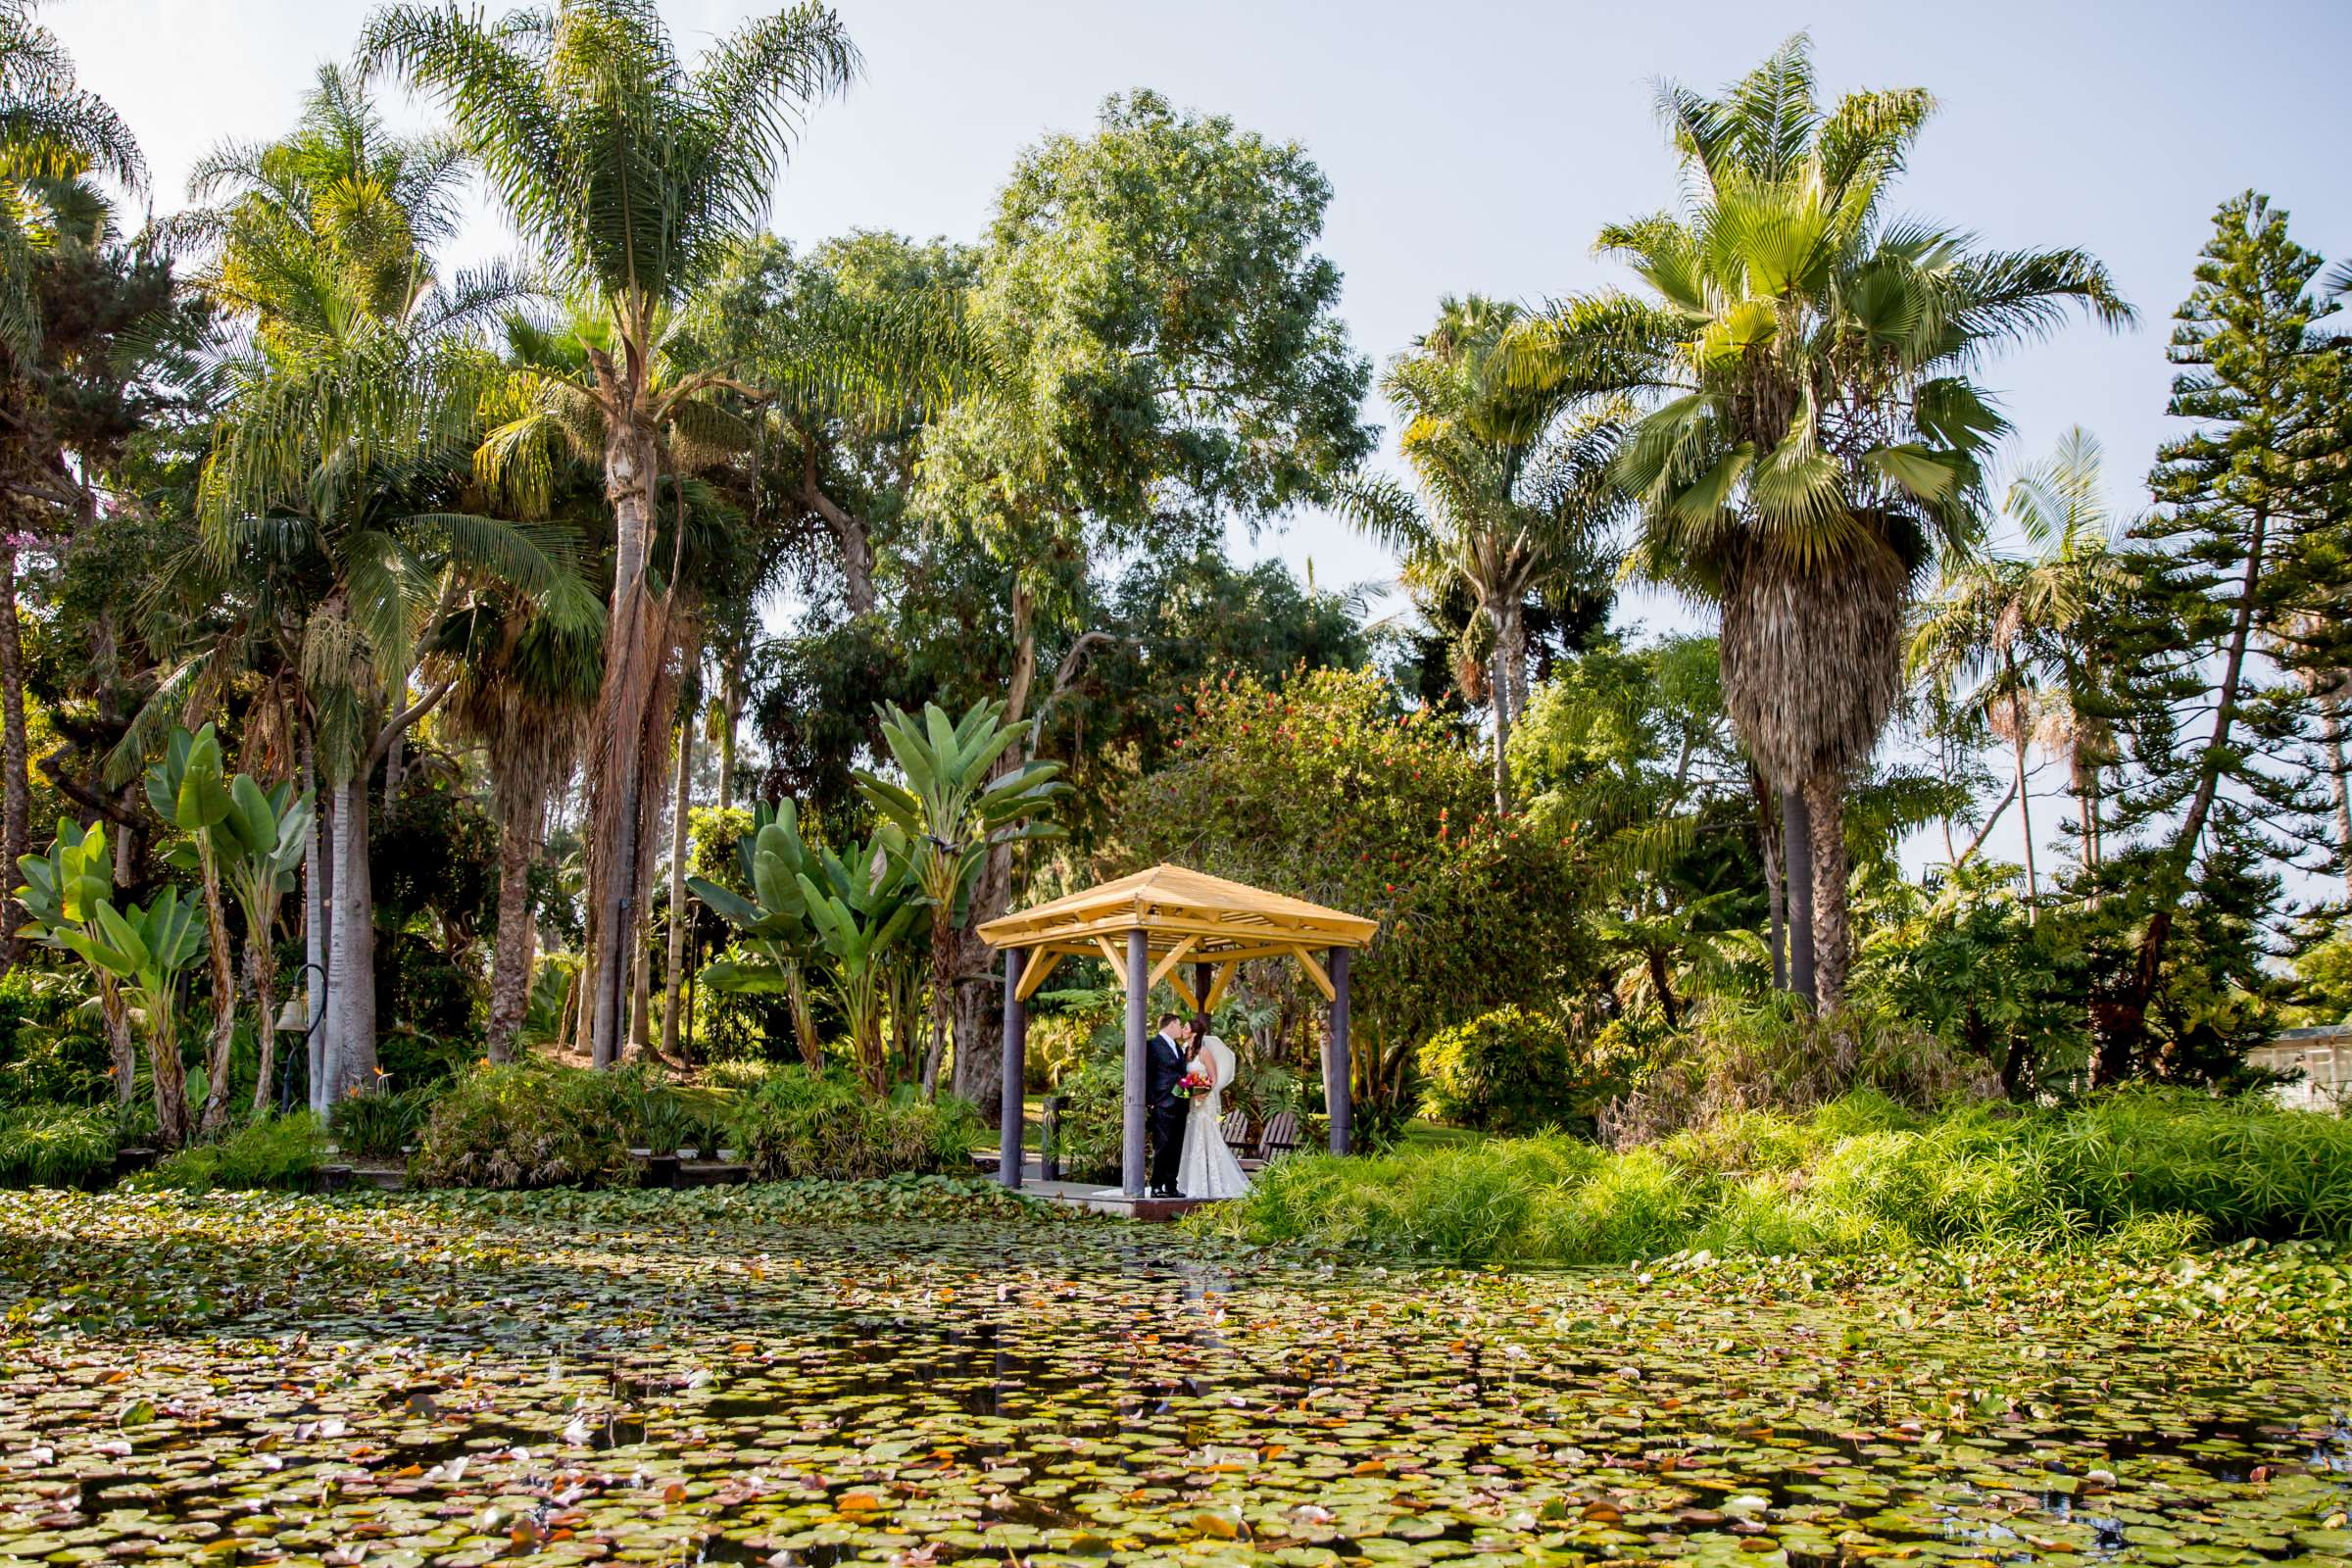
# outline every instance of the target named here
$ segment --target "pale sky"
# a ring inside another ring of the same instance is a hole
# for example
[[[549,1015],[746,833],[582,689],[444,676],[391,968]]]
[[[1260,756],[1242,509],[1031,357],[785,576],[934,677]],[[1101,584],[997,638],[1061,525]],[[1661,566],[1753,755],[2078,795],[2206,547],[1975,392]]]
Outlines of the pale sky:
[[[1941,103],[1896,200],[1902,210],[1972,229],[1989,246],[2080,245],[2106,261],[2143,324],[2120,336],[2085,324],[1993,364],[1984,374],[2018,428],[2014,457],[2040,456],[2068,423],[2084,423],[2105,442],[2118,508],[2138,510],[2137,482],[2165,431],[2166,335],[2218,202],[2251,184],[2290,211],[2297,238],[2334,260],[2352,252],[2352,173],[2342,83],[2352,1],[1978,0],[1964,7],[1844,0],[1685,0],[1679,4],[1408,4],[1398,0],[839,0],[867,70],[846,98],[819,109],[779,189],[773,226],[797,242],[861,227],[976,239],[1016,152],[1049,129],[1084,130],[1103,95],[1143,85],[1309,150],[1335,187],[1324,248],[1347,274],[1343,309],[1359,348],[1383,360],[1428,324],[1442,294],[1474,291],[1534,301],[1620,276],[1589,252],[1597,225],[1669,203],[1675,171],[1650,108],[1660,76],[1710,89],[1747,70],[1791,30],[1810,30],[1825,97],[1861,86],[1925,85]],[[369,6],[365,0],[49,0],[41,15],[74,53],[83,81],[125,115],[152,162],[158,211],[182,204],[187,168],[215,142],[282,133],[317,64],[346,54]],[[1390,578],[1395,566],[1330,519],[1305,516],[1253,548],[1305,565],[1326,585]],[[761,8],[743,0],[667,0],[663,10],[689,49]],[[509,248],[487,219],[464,239],[468,258]],[[1681,617],[1671,605],[1635,606],[1651,624]]]

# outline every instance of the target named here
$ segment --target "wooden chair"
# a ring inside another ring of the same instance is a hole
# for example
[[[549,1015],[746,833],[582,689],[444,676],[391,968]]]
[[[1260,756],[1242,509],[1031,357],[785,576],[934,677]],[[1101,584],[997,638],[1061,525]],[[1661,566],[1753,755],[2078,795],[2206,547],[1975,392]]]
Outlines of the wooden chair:
[[[1297,1113],[1285,1111],[1270,1117],[1261,1132],[1256,1152],[1261,1162],[1270,1162],[1296,1151],[1298,1145],[1298,1119]]]

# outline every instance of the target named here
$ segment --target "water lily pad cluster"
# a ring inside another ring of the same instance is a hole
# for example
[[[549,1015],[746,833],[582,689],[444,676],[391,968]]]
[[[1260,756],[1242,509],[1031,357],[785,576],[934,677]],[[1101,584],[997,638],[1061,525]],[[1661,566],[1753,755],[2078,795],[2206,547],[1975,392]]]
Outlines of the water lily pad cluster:
[[[1873,1558],[2187,1564],[2352,1557],[2346,1274],[2327,1253],[2276,1249],[2161,1267],[2080,1260],[1725,1265],[1700,1255],[1610,1272],[1393,1270],[1093,1219],[940,1182],[662,1193],[270,1197],[0,1194],[0,1563],[1019,1563],[1855,1562]]]

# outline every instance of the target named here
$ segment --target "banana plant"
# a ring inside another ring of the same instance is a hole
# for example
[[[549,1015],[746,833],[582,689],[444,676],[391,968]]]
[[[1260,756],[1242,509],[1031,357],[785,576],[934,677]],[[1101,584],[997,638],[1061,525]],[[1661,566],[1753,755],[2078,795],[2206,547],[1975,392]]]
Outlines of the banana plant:
[[[819,851],[814,875],[805,869],[798,877],[807,920],[827,959],[832,992],[845,1016],[859,1070],[874,1093],[887,1093],[889,1084],[880,1025],[890,953],[913,923],[920,906],[906,869],[905,846],[894,828],[885,825],[870,845],[850,841],[840,854]]]
[[[235,1021],[236,991],[215,834],[235,809],[215,726],[209,722],[194,733],[174,727],[163,758],[147,770],[145,781],[150,806],[164,822],[182,831],[200,876],[212,971],[214,1029],[206,1062],[206,1096],[199,1126],[206,1134],[217,1130],[226,1119]],[[266,1030],[263,1035],[263,1054],[269,1052]]]
[[[93,906],[95,931],[67,927],[50,928],[53,941],[130,989],[143,1017],[158,1107],[160,1139],[170,1148],[185,1144],[188,1134],[185,1079],[178,1047],[177,1012],[180,977],[205,946],[194,906],[181,904],[177,890],[168,887],[148,905],[119,911],[104,898]]]
[[[24,856],[18,862],[26,884],[15,890],[16,900],[30,915],[29,939],[63,950],[52,934],[64,928],[95,933],[95,906],[113,896],[112,846],[100,822],[85,830],[69,817],[60,821],[58,836],[46,856]],[[110,1069],[119,1102],[127,1104],[135,1094],[136,1051],[127,1007],[114,975],[93,968],[101,1015],[110,1047]]]
[[[246,966],[260,1011],[256,1037],[261,1057],[252,1106],[259,1113],[270,1104],[275,1051],[274,940],[284,894],[292,891],[307,851],[315,805],[308,793],[296,796],[289,782],[266,790],[248,775],[239,772],[230,783],[231,809],[220,824],[208,831],[217,860],[244,918]]]
[[[1063,830],[1045,816],[1068,786],[1057,781],[1060,763],[1025,760],[997,772],[1001,758],[1033,727],[1004,722],[1005,703],[991,701],[976,704],[956,721],[936,704],[926,704],[919,722],[893,704],[879,708],[881,734],[904,778],[895,781],[862,769],[855,774],[859,791],[909,847],[908,873],[931,910],[931,1040],[921,1078],[926,1099],[935,1096],[953,1014],[956,950],[955,933],[968,914],[968,895],[992,852],[1021,840],[1059,837]]]
[[[819,866],[801,837],[796,807],[787,800],[772,809],[763,805],[755,808],[754,831],[737,843],[737,859],[745,883],[754,891],[751,900],[703,877],[688,877],[689,889],[738,933],[739,940],[766,962],[762,966],[723,957],[702,972],[702,981],[716,990],[737,993],[781,992],[787,997],[804,1060],[813,1069],[822,1065],[822,1055],[808,996],[806,975],[814,941],[798,878]]]
[[[221,747],[212,724],[197,731],[174,730],[163,758],[146,775],[149,803],[159,815],[187,835],[172,857],[179,865],[202,874],[216,995],[216,1024],[208,1070],[208,1091],[202,1125],[210,1133],[225,1118],[236,994],[221,885],[236,902],[244,920],[245,964],[260,1010],[254,1034],[260,1059],[253,1106],[260,1111],[270,1104],[274,1064],[274,937],[283,895],[291,890],[307,850],[315,804],[308,794],[297,797],[288,783],[265,789],[247,773],[224,777]]]

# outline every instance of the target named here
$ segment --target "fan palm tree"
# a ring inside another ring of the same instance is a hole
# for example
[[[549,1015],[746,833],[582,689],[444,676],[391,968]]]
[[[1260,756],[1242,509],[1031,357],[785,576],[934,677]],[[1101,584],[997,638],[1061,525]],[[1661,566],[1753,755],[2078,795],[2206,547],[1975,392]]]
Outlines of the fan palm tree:
[[[745,24],[688,69],[651,0],[561,0],[491,22],[457,5],[388,5],[367,24],[359,52],[364,70],[392,69],[444,104],[508,218],[573,294],[597,304],[611,328],[590,350],[588,379],[548,381],[548,400],[580,438],[598,442],[616,526],[604,681],[591,755],[591,1039],[599,1062],[618,1060],[630,935],[645,904],[647,798],[667,741],[666,722],[649,723],[656,668],[667,656],[646,585],[657,481],[670,437],[700,394],[726,378],[716,368],[657,384],[657,350],[668,316],[763,219],[776,175],[807,108],[846,86],[858,65],[855,49],[833,13],[809,3]]]
[[[1599,248],[1631,263],[1646,289],[1572,298],[1524,324],[1503,351],[1512,385],[1652,400],[1621,450],[1615,473],[1642,510],[1634,567],[1719,609],[1726,702],[1752,757],[1784,801],[1792,920],[1808,901],[1818,973],[1807,976],[1799,943],[1793,982],[1828,1003],[1841,996],[1850,952],[1841,830],[1846,776],[1875,749],[1900,686],[1905,606],[1916,578],[1939,556],[1972,548],[1986,505],[1982,464],[2006,426],[1968,373],[1990,351],[2054,329],[2072,305],[2114,326],[2132,318],[2098,262],[2078,250],[1977,251],[1961,231],[1887,216],[1886,197],[1934,105],[1921,89],[1861,92],[1819,107],[1807,40],[1799,34],[1716,99],[1669,83],[1659,106],[1684,169],[1684,207],[1603,229]]]
[[[2094,643],[2101,615],[2132,579],[2128,556],[2116,548],[2114,526],[2102,494],[2100,448],[2089,432],[2076,426],[2065,433],[2051,458],[2027,469],[2010,487],[2004,509],[2034,553],[2026,556],[1972,556],[1948,561],[1939,588],[1923,607],[1908,647],[1908,666],[1963,709],[1978,710],[2014,756],[2014,790],[2024,830],[2029,921],[2039,904],[2029,775],[2029,747],[2037,741],[2065,751],[2082,816],[2082,866],[2087,879],[2097,870],[2101,781],[2116,753],[2108,712],[2111,675]]]
[[[1435,589],[1456,579],[1474,595],[1491,633],[1494,794],[1497,811],[1510,810],[1508,747],[1511,724],[1525,705],[1527,653],[1523,612],[1528,600],[1596,559],[1620,496],[1607,477],[1622,420],[1612,409],[1563,424],[1562,413],[1582,390],[1558,380],[1531,392],[1514,389],[1494,372],[1494,351],[1522,315],[1517,306],[1476,298],[1445,301],[1437,326],[1390,364],[1380,382],[1383,393],[1407,418],[1399,449],[1415,480],[1409,488],[1384,476],[1358,476],[1340,489],[1339,505],[1356,525],[1401,555],[1406,574]]]

